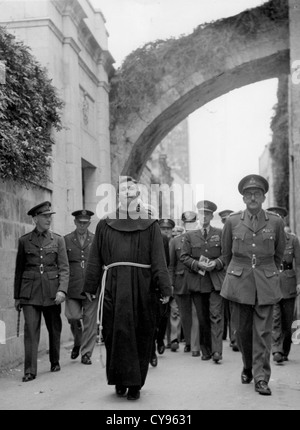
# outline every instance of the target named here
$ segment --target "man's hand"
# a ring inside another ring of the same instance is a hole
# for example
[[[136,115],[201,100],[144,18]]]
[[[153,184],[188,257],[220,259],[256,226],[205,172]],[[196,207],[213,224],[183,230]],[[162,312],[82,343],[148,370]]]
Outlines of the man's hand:
[[[17,299],[15,301],[15,307],[16,311],[20,312],[22,307],[21,303],[20,305],[20,301],[21,300]]]
[[[170,298],[170,296],[165,296],[160,299],[160,300],[162,303],[163,304],[167,304],[169,302]]]
[[[216,262],[214,260],[210,260],[208,264],[207,262],[206,270],[210,272],[210,271],[214,270],[216,266]]]
[[[95,301],[96,295],[86,292],[85,293],[85,294],[88,300],[89,300],[91,303],[94,299]]]
[[[56,305],[58,305],[62,303],[66,300],[66,294],[63,292],[62,291],[58,291],[56,294],[56,297],[54,301]]]

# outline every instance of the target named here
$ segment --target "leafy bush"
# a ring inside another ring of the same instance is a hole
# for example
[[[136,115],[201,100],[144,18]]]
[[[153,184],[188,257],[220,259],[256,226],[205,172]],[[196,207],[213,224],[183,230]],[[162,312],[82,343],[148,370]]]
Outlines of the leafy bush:
[[[57,95],[56,91],[47,75],[46,69],[42,67],[30,52],[30,48],[15,40],[15,37],[0,26],[0,61],[5,64],[5,82],[0,85],[0,178],[5,181],[10,180],[26,185],[32,182],[45,184],[49,179],[49,168],[51,164],[51,156],[53,140],[51,136],[52,126],[58,131],[62,129],[60,114],[63,104]]]

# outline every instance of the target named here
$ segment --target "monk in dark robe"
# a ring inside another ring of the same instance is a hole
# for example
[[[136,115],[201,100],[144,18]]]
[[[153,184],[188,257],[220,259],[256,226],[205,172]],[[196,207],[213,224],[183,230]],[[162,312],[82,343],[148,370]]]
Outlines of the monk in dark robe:
[[[99,309],[102,315],[103,337],[106,349],[106,368],[108,385],[115,385],[117,395],[127,395],[127,400],[137,400],[140,396],[140,390],[145,383],[148,370],[153,336],[155,331],[156,305],[156,287],[160,288],[163,303],[167,303],[172,293],[172,289],[165,258],[162,236],[156,219],[149,219],[149,214],[138,202],[139,191],[135,180],[128,176],[119,186],[119,206],[116,212],[100,220],[97,226],[88,261],[83,292],[89,297],[96,294],[98,286],[102,281],[102,303]]]

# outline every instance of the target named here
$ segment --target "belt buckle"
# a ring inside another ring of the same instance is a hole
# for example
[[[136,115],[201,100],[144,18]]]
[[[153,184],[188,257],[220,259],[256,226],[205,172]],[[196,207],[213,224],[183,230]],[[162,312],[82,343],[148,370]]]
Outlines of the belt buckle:
[[[40,272],[40,274],[43,274],[44,272],[44,268],[43,264],[40,264],[39,268]]]
[[[252,268],[255,268],[257,263],[256,257],[254,254],[252,257],[251,265],[252,263]]]
[[[84,269],[85,266],[84,261],[81,261],[81,267]]]
[[[284,270],[284,266],[282,262],[280,265],[279,272],[283,272]]]

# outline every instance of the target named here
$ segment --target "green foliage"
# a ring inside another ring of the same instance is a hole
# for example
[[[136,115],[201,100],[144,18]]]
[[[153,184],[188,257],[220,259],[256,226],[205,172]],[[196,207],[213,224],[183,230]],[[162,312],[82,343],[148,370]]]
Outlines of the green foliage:
[[[288,109],[288,76],[285,75],[280,77],[277,93],[278,102],[274,108],[274,115],[271,121],[271,128],[273,135],[270,147],[270,151],[274,165],[273,171],[274,175],[274,194],[276,205],[288,208],[289,206],[289,140]]]
[[[0,84],[0,178],[5,181],[10,179],[27,186],[31,182],[45,184],[49,179],[48,174],[51,163],[52,143],[51,132],[53,126],[58,132],[61,128],[60,111],[63,105],[51,83],[51,79],[47,78],[47,72],[37,61],[22,42],[17,42],[13,36],[7,32],[4,28],[0,27],[0,60],[5,63],[5,83]]]
[[[191,35],[182,35],[178,38],[173,38],[151,42],[139,48],[126,57],[122,65],[111,80],[110,103],[110,109],[111,129],[118,123],[126,123],[131,114],[142,116],[141,105],[154,104],[159,100],[161,93],[175,84],[174,79],[183,75],[188,76],[198,69],[203,71],[205,67],[209,68],[213,57],[215,70],[218,66],[221,74],[228,54],[228,47],[235,46],[237,34],[240,44],[244,39],[246,43],[251,37],[257,38],[259,33],[264,33],[269,25],[279,22],[288,22],[288,7],[287,0],[272,0],[259,7],[247,10],[235,16],[208,23],[202,24],[195,29]]]

